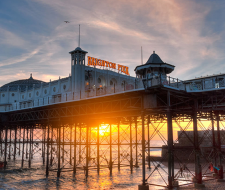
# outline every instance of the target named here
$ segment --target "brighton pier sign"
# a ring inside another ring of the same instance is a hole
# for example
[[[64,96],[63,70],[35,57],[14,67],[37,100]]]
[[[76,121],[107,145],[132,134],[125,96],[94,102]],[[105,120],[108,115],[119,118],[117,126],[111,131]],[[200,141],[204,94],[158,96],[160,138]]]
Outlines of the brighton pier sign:
[[[130,75],[129,72],[129,67],[118,64],[103,60],[88,56],[88,65],[91,66],[99,66],[108,67],[112,69],[118,70],[118,72],[125,73],[123,74]]]

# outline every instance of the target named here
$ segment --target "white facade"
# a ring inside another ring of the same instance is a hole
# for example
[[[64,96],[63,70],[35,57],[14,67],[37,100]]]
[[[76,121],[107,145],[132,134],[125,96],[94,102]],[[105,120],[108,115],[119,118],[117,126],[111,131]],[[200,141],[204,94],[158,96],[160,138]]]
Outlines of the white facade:
[[[0,112],[17,111],[15,110],[27,109],[35,107],[46,106],[53,104],[57,104],[65,102],[78,101],[84,99],[110,95],[116,93],[122,93],[134,90],[147,89],[153,86],[162,86],[188,92],[196,92],[218,90],[225,89],[225,74],[214,75],[183,81],[166,75],[170,73],[174,70],[174,66],[163,62],[158,55],[153,52],[146,64],[135,67],[136,78],[110,70],[106,67],[98,68],[92,66],[88,66],[85,62],[87,52],[78,47],[73,51],[70,52],[71,56],[71,76],[46,83],[38,80],[34,80],[32,76],[28,79],[15,81],[2,86],[0,89]]]
[[[138,88],[142,88],[142,81],[133,77],[122,74],[107,69],[101,69],[94,67],[87,66],[85,63],[85,59],[87,52],[78,47],[73,51],[70,52],[71,56],[71,76],[53,81],[47,82],[49,83],[39,81],[39,85],[34,85],[31,87],[26,86],[26,88],[21,89],[21,85],[19,85],[19,81],[12,82],[0,88],[0,111],[2,112],[11,111],[49,105],[58,103],[63,102],[73,101],[77,101],[81,99],[91,98],[97,96],[105,95],[115,93],[120,93],[124,91],[137,89]],[[29,84],[36,81],[32,78],[32,74],[29,79],[23,80],[23,85],[29,82]],[[15,88],[15,83],[18,83],[18,88]],[[12,89],[12,84],[14,86]]]

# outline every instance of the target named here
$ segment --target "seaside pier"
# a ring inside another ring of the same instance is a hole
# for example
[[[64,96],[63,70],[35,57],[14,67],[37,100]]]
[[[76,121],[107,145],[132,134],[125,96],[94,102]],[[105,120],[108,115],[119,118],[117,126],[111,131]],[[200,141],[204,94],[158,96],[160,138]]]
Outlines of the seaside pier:
[[[136,78],[124,75],[128,73],[128,68],[120,65],[117,69],[124,74],[114,72],[110,70],[101,70],[96,68],[97,65],[106,67],[106,62],[102,60],[88,57],[88,66],[85,65],[85,56],[87,52],[78,47],[71,54],[71,74],[68,78],[43,84],[30,78],[31,87],[26,83],[24,89],[10,87],[10,84],[2,89],[0,95],[3,102],[0,106],[0,157],[4,164],[4,169],[8,168],[7,164],[16,160],[21,168],[27,167],[31,169],[34,162],[34,157],[40,157],[46,169],[46,176],[53,172],[59,178],[62,172],[72,172],[74,176],[79,170],[84,171],[84,175],[88,177],[89,171],[93,170],[97,172],[105,168],[109,168],[109,174],[113,176],[113,169],[121,170],[125,167],[129,167],[131,172],[136,168],[142,168],[142,178],[139,189],[148,189],[149,185],[170,188],[192,184],[196,186],[204,186],[204,181],[217,179],[223,181],[224,150],[225,140],[225,75],[221,74],[183,81],[166,76],[173,71],[174,66],[163,62],[154,51],[146,64],[136,67]],[[161,156],[152,155],[154,150],[161,150]],[[19,96],[18,100],[12,99],[12,101],[3,99],[9,97]],[[155,175],[161,178],[159,183],[154,182]],[[116,65],[108,63],[108,67]],[[37,86],[32,85],[35,81]]]

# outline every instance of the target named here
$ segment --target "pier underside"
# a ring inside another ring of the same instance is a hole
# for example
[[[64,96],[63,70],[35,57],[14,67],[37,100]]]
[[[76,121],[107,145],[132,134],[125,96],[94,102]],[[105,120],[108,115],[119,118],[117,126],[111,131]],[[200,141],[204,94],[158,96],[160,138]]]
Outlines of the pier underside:
[[[125,167],[129,167],[131,172],[136,168],[142,167],[142,186],[155,185],[169,188],[196,183],[203,184],[204,180],[223,179],[224,150],[225,140],[225,90],[219,90],[188,93],[184,91],[160,86],[156,86],[145,90],[134,91],[118,94],[98,97],[35,108],[9,112],[1,115],[0,138],[0,158],[5,163],[3,168],[7,169],[7,164],[15,160],[20,163],[18,167],[27,167],[31,168],[34,163],[34,157],[40,157],[46,168],[46,177],[51,172],[55,172],[58,178],[62,172],[72,172],[75,176],[78,169],[83,171],[87,178],[91,169],[99,173],[100,169],[109,168],[109,174],[113,176],[113,169],[121,170]],[[158,183],[154,183],[154,176],[159,176],[162,180]]]

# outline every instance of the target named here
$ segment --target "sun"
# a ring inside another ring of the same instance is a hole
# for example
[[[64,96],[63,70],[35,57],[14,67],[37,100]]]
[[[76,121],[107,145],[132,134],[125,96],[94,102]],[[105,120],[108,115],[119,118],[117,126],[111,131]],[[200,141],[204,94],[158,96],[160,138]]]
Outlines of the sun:
[[[102,136],[108,136],[110,132],[110,126],[108,125],[101,125],[99,128],[99,135]]]

